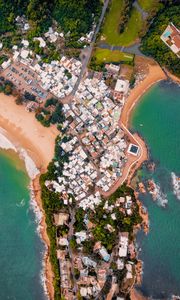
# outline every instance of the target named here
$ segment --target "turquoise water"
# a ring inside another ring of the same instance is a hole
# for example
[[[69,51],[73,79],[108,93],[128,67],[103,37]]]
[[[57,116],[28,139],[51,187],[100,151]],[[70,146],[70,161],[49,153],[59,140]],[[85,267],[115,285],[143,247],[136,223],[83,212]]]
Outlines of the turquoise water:
[[[37,233],[37,225],[35,222],[35,217],[33,212],[30,208],[30,197],[28,188],[29,180],[20,160],[11,153],[11,156],[7,155],[5,151],[0,151],[0,269],[1,273],[0,278],[0,299],[3,300],[9,299],[16,300],[42,300],[46,299],[43,290],[40,279],[40,273],[42,266],[43,245]]]
[[[131,125],[132,130],[139,132],[146,142],[148,146],[150,154],[150,158],[156,163],[156,168],[154,173],[150,173],[145,166],[142,169],[142,179],[145,183],[148,178],[153,178],[164,194],[168,201],[166,206],[162,207],[161,196],[157,202],[153,202],[149,194],[140,198],[145,206],[148,208],[150,223],[150,232],[146,237],[142,232],[138,234],[138,246],[142,249],[138,257],[144,261],[144,270],[142,286],[140,288],[144,295],[150,296],[154,299],[170,299],[172,294],[180,295],[180,201],[174,196],[171,178],[171,172],[175,172],[180,178],[180,88],[175,84],[168,82],[163,82],[153,87],[141,100],[135,109],[132,116]]]

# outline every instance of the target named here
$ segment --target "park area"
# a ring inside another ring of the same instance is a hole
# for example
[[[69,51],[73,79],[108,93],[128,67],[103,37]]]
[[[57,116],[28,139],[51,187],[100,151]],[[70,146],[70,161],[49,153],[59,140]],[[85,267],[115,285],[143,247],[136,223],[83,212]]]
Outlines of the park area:
[[[111,51],[113,50],[106,49],[96,48],[93,54],[93,58],[94,57],[97,64],[108,63],[118,63],[122,62],[131,64],[132,63],[134,59],[134,55],[127,53],[126,53],[116,50]]]
[[[128,21],[125,29],[123,33],[120,34],[118,31],[119,24],[121,19],[121,15],[123,14],[124,4],[124,0],[112,0],[111,5],[109,11],[106,16],[104,24],[102,29],[101,42],[104,42],[111,45],[120,46],[129,46],[133,44],[138,40],[138,36],[140,31],[141,30],[143,25],[143,21],[140,13],[137,9],[133,7]]]

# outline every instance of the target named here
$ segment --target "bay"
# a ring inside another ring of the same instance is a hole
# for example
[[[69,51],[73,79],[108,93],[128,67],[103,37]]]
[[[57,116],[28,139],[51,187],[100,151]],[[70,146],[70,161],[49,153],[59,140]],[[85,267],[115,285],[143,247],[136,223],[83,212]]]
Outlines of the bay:
[[[180,295],[180,202],[174,194],[171,175],[173,171],[180,178],[180,89],[178,85],[169,81],[163,81],[152,88],[143,96],[132,114],[131,121],[131,130],[139,133],[145,141],[149,149],[150,157],[156,164],[156,168],[153,174],[144,166],[140,172],[141,176],[140,180],[147,182],[147,180],[152,178],[159,187],[160,191],[159,196],[157,201],[154,202],[149,194],[139,197],[148,210],[150,222],[150,233],[146,236],[141,232],[137,236],[138,245],[142,250],[138,257],[144,261],[144,270],[142,286],[139,288],[144,295],[156,299],[170,299],[173,294]]]

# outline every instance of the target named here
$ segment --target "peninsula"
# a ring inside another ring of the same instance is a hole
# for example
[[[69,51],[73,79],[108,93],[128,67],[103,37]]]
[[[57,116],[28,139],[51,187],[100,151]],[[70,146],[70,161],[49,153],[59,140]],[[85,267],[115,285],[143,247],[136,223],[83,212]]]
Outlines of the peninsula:
[[[32,179],[33,192],[43,215],[41,222],[41,235],[47,246],[45,257],[46,285],[49,299],[73,299],[144,299],[134,289],[135,284],[141,284],[142,262],[138,260],[135,233],[141,228],[148,232],[148,213],[138,199],[138,194],[131,187],[131,181],[136,171],[148,158],[148,151],[145,143],[137,133],[130,132],[128,128],[131,112],[144,93],[154,84],[161,80],[166,80],[167,76],[158,63],[142,54],[138,47],[135,51],[128,47],[141,38],[136,31],[131,35],[134,19],[138,20],[138,28],[143,36],[143,24],[147,24],[148,17],[153,18],[161,11],[171,9],[169,2],[159,7],[159,1],[155,1],[158,7],[151,14],[140,9],[139,1],[121,1],[121,21],[116,36],[117,48],[108,44],[111,40],[109,26],[109,16],[116,18],[115,1],[83,1],[78,8],[76,2],[56,1],[51,5],[46,1],[32,1],[18,9],[18,16],[13,9],[14,16],[4,13],[4,25],[0,24],[1,39],[0,45],[0,126],[4,135],[12,142],[19,153],[21,148],[25,149],[36,165],[40,173]],[[142,51],[146,51],[148,39],[145,35]],[[170,65],[169,70],[178,76],[178,71]],[[176,54],[172,54],[172,61],[177,60]],[[12,40],[8,39],[7,31]],[[12,28],[14,23],[16,30]]]

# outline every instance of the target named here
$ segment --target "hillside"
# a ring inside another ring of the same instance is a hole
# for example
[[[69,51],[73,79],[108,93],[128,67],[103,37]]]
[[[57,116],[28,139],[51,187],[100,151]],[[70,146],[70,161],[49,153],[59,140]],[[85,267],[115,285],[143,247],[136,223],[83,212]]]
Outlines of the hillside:
[[[17,0],[13,1],[13,6],[11,0],[0,0],[0,35],[9,32],[16,32],[15,19],[18,15],[22,16],[24,14],[25,16],[31,24],[33,29],[31,29],[34,36],[46,31],[53,21],[56,21],[58,26],[60,30],[65,32],[65,34],[69,32],[69,36],[77,40],[81,35],[85,34],[91,30],[93,22],[94,22],[101,11],[102,1],[100,0],[83,0],[79,1],[71,0],[72,1],[64,0],[54,0],[50,1],[46,0],[39,1],[41,0]]]
[[[148,32],[142,40],[142,42],[141,51],[145,54],[151,56],[157,60],[161,66],[165,67],[175,75],[180,77],[180,60],[163,42],[160,38],[161,35],[167,26],[170,22],[173,22],[176,27],[178,28],[180,27],[180,23],[179,6],[170,4],[172,5],[165,6],[165,7],[155,18],[151,26],[150,27]]]

